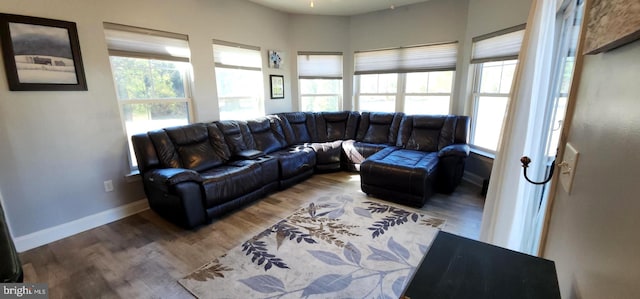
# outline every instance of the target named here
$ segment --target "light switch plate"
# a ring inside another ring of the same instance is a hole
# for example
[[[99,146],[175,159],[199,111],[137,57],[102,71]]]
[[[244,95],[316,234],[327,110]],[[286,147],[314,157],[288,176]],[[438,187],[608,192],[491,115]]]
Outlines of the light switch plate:
[[[575,174],[576,168],[579,152],[569,143],[567,143],[565,149],[563,158],[561,163],[564,162],[563,166],[558,169],[560,177],[560,181],[565,191],[570,194],[573,181]]]

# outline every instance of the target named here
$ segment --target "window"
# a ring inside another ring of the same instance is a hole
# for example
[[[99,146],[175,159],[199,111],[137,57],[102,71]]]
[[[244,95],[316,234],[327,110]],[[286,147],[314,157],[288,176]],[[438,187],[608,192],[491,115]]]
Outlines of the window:
[[[298,69],[300,104],[300,111],[337,111],[342,110],[342,96],[343,92],[342,83],[342,53],[306,52],[298,52]]]
[[[556,54],[558,60],[553,79],[554,84],[552,91],[553,98],[550,109],[553,111],[549,137],[546,150],[548,156],[552,158],[556,154],[560,137],[564,122],[567,107],[567,103],[572,80],[580,31],[584,10],[584,1],[578,0],[568,1],[569,5],[564,9],[559,26],[560,30],[560,37]]]
[[[454,75],[454,71],[437,71],[439,72],[406,73],[404,112],[408,114],[449,114]]]
[[[473,107],[472,129],[471,144],[475,147],[492,153],[496,151],[500,136],[517,64],[517,59],[524,34],[524,24],[493,33],[473,38],[472,58],[471,62],[474,66]]]
[[[473,96],[475,105],[474,122],[474,131],[472,144],[483,149],[494,152],[496,150],[505,116],[512,82],[518,60],[502,61],[481,63],[476,65],[476,83]]]
[[[137,134],[172,126],[184,125],[189,123],[191,119],[191,99],[189,85],[189,75],[190,71],[188,37],[184,35],[109,23],[104,23],[105,35],[109,51],[111,67],[122,120],[124,125],[129,145],[129,156],[132,170],[137,170],[137,163],[131,142],[131,136]]]
[[[408,114],[449,114],[457,54],[457,42],[431,45],[362,52],[355,52],[355,81],[357,109],[361,111],[372,111],[387,112],[402,111]]]
[[[387,74],[365,74],[358,77],[356,81],[359,79],[358,90],[358,107],[360,111],[396,112],[396,101],[398,90],[398,81],[399,77],[397,73],[389,73]]]
[[[213,42],[213,52],[215,63],[215,70],[220,116],[220,120],[227,120],[234,119],[238,120],[254,118],[264,116],[264,104],[263,100],[264,94],[261,53],[260,48],[256,47],[215,40]]]

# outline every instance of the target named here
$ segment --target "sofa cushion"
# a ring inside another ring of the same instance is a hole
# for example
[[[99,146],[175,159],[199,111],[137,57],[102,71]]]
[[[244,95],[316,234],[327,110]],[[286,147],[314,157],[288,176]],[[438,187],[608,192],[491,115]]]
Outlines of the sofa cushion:
[[[282,122],[283,129],[288,145],[297,145],[311,142],[316,139],[315,136],[315,119],[312,113],[304,112],[292,112],[290,113],[284,113],[278,114]]]
[[[272,118],[265,118],[267,117],[248,121],[247,124],[255,142],[256,149],[268,154],[281,149],[287,145],[279,122]]]
[[[377,144],[383,144],[394,145],[397,141],[398,132],[401,121],[405,113],[386,113],[364,112],[361,115],[356,138],[357,141],[361,142]]]
[[[174,145],[165,130],[157,130],[148,132],[148,136],[155,149],[159,162],[160,168],[182,168],[182,164]]]
[[[454,142],[456,122],[456,116],[438,115],[412,115],[403,117],[398,136],[398,142],[396,145],[404,148],[409,149],[427,152],[436,152]]]
[[[317,136],[317,140],[314,142],[321,142],[341,140],[355,139],[359,118],[359,114],[356,112],[342,111],[344,112],[321,112],[315,114],[315,119]]]
[[[234,155],[245,150],[257,149],[256,148],[255,142],[246,121],[224,120],[226,121],[219,121],[214,123],[219,129],[221,131],[232,155]]]
[[[340,164],[341,160],[342,150],[342,140],[336,140],[338,141],[319,143],[313,143],[309,145],[316,153],[316,165]]]
[[[183,126],[164,129],[174,145],[174,146],[180,160],[183,168],[191,169],[197,171],[201,171],[221,165],[231,158],[226,144],[219,141],[223,139],[220,131],[216,128],[210,128],[205,124],[194,124]],[[209,137],[212,133],[212,138]]]
[[[385,144],[380,144],[361,142],[356,141],[352,140],[347,140],[342,143],[342,148],[345,155],[347,165],[348,164],[356,165],[363,162],[367,158],[383,149],[384,149],[390,146]],[[357,166],[356,169],[349,169],[352,170],[357,170]]]
[[[232,162],[201,172],[201,176],[203,180],[202,184],[205,195],[205,207],[207,208],[235,199],[262,187],[264,179],[262,175],[260,165],[254,161],[241,160]]]
[[[280,178],[281,180],[290,178],[303,173],[316,166],[316,155],[312,148],[304,147],[293,147],[295,148],[286,149],[273,152],[270,155],[278,159],[280,171]]]

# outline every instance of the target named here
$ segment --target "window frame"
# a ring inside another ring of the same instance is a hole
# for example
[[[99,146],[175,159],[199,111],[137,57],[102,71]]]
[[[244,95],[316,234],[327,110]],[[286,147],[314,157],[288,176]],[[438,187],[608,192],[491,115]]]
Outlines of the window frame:
[[[406,75],[410,73],[403,74],[402,83],[403,83],[402,88],[402,93],[401,95],[403,100],[402,107],[403,108],[398,111],[402,111],[406,114],[412,114],[406,111],[406,96],[421,96],[425,97],[436,96],[440,97],[443,96],[448,96],[448,110],[447,114],[451,114],[452,110],[453,100],[452,102],[454,90],[456,70],[451,70],[452,74],[451,83],[451,89],[449,93],[436,92],[416,93],[406,92],[407,84]],[[429,73],[429,80],[431,80],[431,74],[437,72],[445,72],[441,71],[433,70],[435,71],[421,72],[419,73]]]
[[[458,52],[458,41],[453,41],[403,47],[362,51],[354,51],[354,105],[356,110],[362,111],[361,96],[379,96],[394,97],[394,111],[407,113],[405,109],[407,96],[449,96],[447,114],[452,113],[453,95],[456,87],[455,80]],[[434,93],[430,92],[422,93],[407,93],[407,74],[414,73],[431,73],[451,70],[452,78],[450,93]],[[397,74],[396,91],[392,93],[361,93],[361,75],[374,75],[390,74]]]
[[[473,110],[472,115],[472,123],[470,133],[470,140],[469,145],[474,149],[488,156],[494,156],[497,151],[485,147],[479,146],[475,144],[476,132],[476,128],[478,117],[479,103],[480,97],[506,98],[508,104],[510,97],[511,87],[508,93],[483,93],[481,90],[482,76],[482,72],[485,62],[472,64],[474,74],[471,97]],[[516,69],[519,61],[515,59]],[[509,60],[504,60],[501,62],[509,61],[513,61],[514,59]],[[512,81],[515,79],[515,72]]]
[[[361,75],[354,75],[355,107],[357,111],[363,111],[361,105],[360,96],[394,96],[394,102],[395,112],[401,112],[409,114],[405,109],[406,107],[406,96],[422,96],[426,97],[431,96],[449,96],[448,111],[449,115],[451,112],[453,103],[452,99],[455,88],[455,78],[456,70],[434,70],[432,71],[402,73],[379,73],[374,75],[388,74],[397,74],[396,92],[392,93],[364,93],[360,92],[361,84]],[[432,92],[422,93],[407,92],[407,74],[414,73],[428,73],[441,72],[444,71],[452,71],[452,76],[451,89],[449,93],[436,93]],[[373,75],[375,74],[361,74],[364,75]]]
[[[131,147],[131,136],[135,134],[129,134],[127,130],[127,123],[124,117],[124,106],[130,104],[141,104],[186,103],[187,107],[187,123],[192,125],[194,118],[193,103],[191,89],[191,84],[192,80],[190,74],[190,69],[185,70],[183,79],[185,98],[168,98],[128,99],[121,99],[118,94],[116,89],[116,96],[119,108],[121,123],[127,137],[128,146]],[[134,161],[134,157],[128,149],[128,154],[127,154],[129,163],[132,173],[138,171],[137,162]],[[146,59],[139,56],[130,55],[114,54],[115,55],[110,54],[108,58],[115,57],[120,57],[142,59]],[[177,62],[174,60],[165,60],[154,57],[155,58],[145,58],[151,60]],[[118,86],[115,80],[115,73],[112,67],[112,78],[114,81],[114,86]],[[190,62],[188,68],[191,68]]]
[[[249,97],[236,95],[232,96],[221,96],[218,84],[218,69],[224,69],[244,71],[256,71],[260,73],[260,77],[261,79],[259,83],[261,87],[260,91],[256,94],[257,105],[258,109],[256,116],[265,116],[265,103],[266,105],[265,97],[264,78],[262,52],[260,47],[213,39],[212,42],[212,53],[214,60],[218,59],[215,56],[215,45],[221,46],[234,47],[245,50],[256,51],[260,59],[260,67],[253,67],[219,63],[215,62],[213,69],[216,82],[216,95],[218,104],[219,118],[221,120],[228,120],[222,117],[222,110],[220,105],[223,100],[246,99]],[[253,118],[255,116],[249,116],[245,119]],[[236,118],[231,118],[235,120]]]
[[[469,144],[474,151],[489,157],[494,157],[499,144],[496,144],[496,150],[476,145],[475,141],[477,134],[478,115],[480,98],[485,97],[506,98],[508,106],[512,86],[510,87],[508,93],[501,93],[499,89],[497,93],[483,93],[481,90],[483,69],[486,63],[495,62],[500,62],[515,61],[516,71],[513,75],[512,81],[512,85],[515,79],[518,63],[519,49],[516,53],[514,46],[519,42],[521,48],[522,40],[517,40],[523,38],[526,28],[526,23],[525,23],[475,37],[472,38],[472,51],[470,59],[470,68],[473,75],[471,93],[469,97],[472,119],[471,123]],[[506,51],[502,51],[494,56],[486,55],[486,52],[477,52],[475,46],[480,43],[485,43],[490,40],[496,41],[496,38],[500,40],[499,44],[509,49]],[[483,53],[479,58],[475,55],[479,53]],[[504,119],[500,129],[504,126]],[[502,66],[504,72],[504,63]]]
[[[298,86],[301,86],[301,80],[340,80],[340,88],[341,93],[332,93],[330,94],[326,93],[310,94],[312,93],[307,94],[300,92],[301,88],[299,88],[299,107],[303,107],[303,98],[306,97],[333,97],[333,96],[337,97],[337,103],[338,109],[335,111],[340,111],[344,109],[343,98],[344,88],[344,84],[343,79],[323,79],[317,78],[319,79],[298,79]]]
[[[190,58],[182,56],[172,56],[152,50],[149,52],[142,52],[135,49],[131,51],[123,49],[118,45],[117,49],[111,49],[108,42],[107,47],[112,81],[113,79],[114,89],[119,111],[121,124],[127,140],[127,157],[131,173],[131,175],[137,174],[139,170],[130,137],[138,133],[129,133],[127,129],[127,123],[124,110],[126,105],[137,104],[143,104],[147,105],[173,103],[186,103],[187,112],[187,123],[190,124],[194,122],[194,118],[192,88],[193,80],[191,75],[192,69]],[[172,98],[147,98],[121,99],[117,91],[118,85],[116,81],[116,71],[113,67],[111,61],[111,57],[117,57],[160,61],[184,63],[186,67],[182,73],[184,97]],[[120,31],[126,34],[142,34],[167,39],[183,40],[188,46],[188,36],[181,34],[112,23],[104,22],[104,30]]]
[[[319,75],[303,76],[298,74],[298,104],[301,111],[303,106],[303,97],[337,97],[337,107],[338,107],[336,111],[340,111],[344,109],[343,94],[344,96],[344,78],[343,71],[342,67],[344,62],[344,56],[342,52],[315,52],[299,51],[297,54],[297,58],[298,72],[299,72],[300,61],[300,56],[304,56],[308,55],[311,56],[316,55],[339,56],[340,58],[341,72],[340,76],[329,76]],[[338,93],[303,93],[301,88],[302,84],[302,80],[339,80],[340,86]]]

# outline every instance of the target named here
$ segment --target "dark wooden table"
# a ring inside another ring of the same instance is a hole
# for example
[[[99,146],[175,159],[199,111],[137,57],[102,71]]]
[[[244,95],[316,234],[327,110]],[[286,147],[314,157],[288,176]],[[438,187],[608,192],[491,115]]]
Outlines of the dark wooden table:
[[[551,299],[560,297],[555,265],[553,261],[521,253],[440,231],[437,236],[406,290],[404,295],[412,299],[427,298],[537,298]]]

